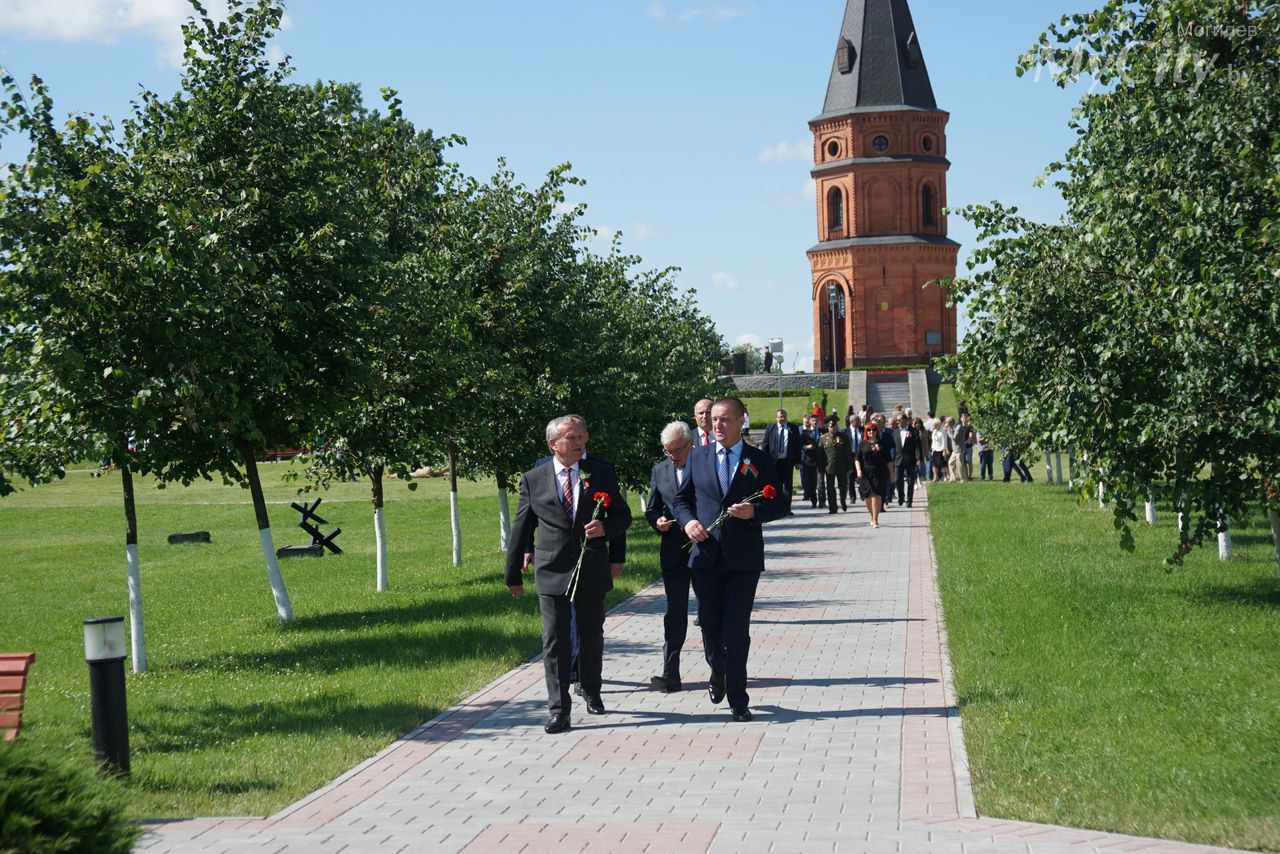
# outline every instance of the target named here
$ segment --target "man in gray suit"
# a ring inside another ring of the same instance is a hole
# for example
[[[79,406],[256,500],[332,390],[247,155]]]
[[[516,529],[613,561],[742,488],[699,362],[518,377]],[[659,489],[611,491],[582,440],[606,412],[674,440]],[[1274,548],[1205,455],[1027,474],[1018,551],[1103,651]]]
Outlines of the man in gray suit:
[[[569,588],[572,571],[582,555],[582,568],[572,603],[576,610],[580,646],[579,675],[589,714],[606,712],[601,698],[604,607],[605,594],[613,587],[606,542],[620,536],[631,523],[631,512],[621,494],[614,469],[594,462],[590,470],[581,462],[589,435],[584,419],[569,414],[552,420],[546,427],[546,439],[554,459],[525,473],[521,478],[518,507],[508,542],[504,581],[515,598],[524,595],[522,575],[524,544],[538,531],[534,550],[535,582],[543,624],[544,667],[551,715],[544,728],[550,734],[570,729],[570,674],[572,650]],[[598,518],[593,518],[598,502],[603,503]]]
[[[674,499],[687,476],[686,464],[694,442],[693,433],[684,421],[673,421],[663,429],[660,438],[666,458],[653,466],[649,495],[645,511],[645,518],[660,537],[660,565],[667,604],[664,619],[663,665],[661,675],[652,677],[651,685],[656,690],[668,693],[681,690],[680,653],[687,637],[689,592],[691,585],[691,572],[688,565],[688,539],[676,521]]]

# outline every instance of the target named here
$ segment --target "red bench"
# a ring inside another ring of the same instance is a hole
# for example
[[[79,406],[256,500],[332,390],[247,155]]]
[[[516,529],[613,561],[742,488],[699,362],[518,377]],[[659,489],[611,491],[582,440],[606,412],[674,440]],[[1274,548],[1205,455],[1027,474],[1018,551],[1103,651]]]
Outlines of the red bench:
[[[0,653],[0,733],[3,741],[10,742],[16,739],[21,728],[23,703],[28,671],[36,656],[32,653]]]

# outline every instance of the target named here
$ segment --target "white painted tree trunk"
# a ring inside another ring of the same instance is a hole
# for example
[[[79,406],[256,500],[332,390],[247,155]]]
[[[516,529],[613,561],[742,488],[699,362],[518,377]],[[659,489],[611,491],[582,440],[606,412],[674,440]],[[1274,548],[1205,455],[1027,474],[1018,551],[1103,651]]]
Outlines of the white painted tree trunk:
[[[128,581],[132,664],[134,673],[145,673],[147,669],[147,661],[144,629],[138,546],[134,544],[126,544],[126,554]]]
[[[1280,571],[1280,511],[1270,508],[1269,515],[1277,561],[1277,567]]]
[[[291,604],[276,555],[271,530],[268,526],[259,530],[264,561],[270,585],[277,609],[278,616],[281,622],[289,622],[293,619]]]
[[[1069,486],[1074,490],[1076,478],[1075,459],[1074,450],[1068,450],[1068,457],[1069,481]]]
[[[1054,481],[1053,472],[1050,452],[1046,450],[1044,459],[1045,459],[1046,482],[1053,485]]]
[[[1227,561],[1231,560],[1233,554],[1232,539],[1228,523],[1226,519],[1220,516],[1218,523],[1218,549],[1220,561]]]
[[[1155,503],[1151,500],[1147,500],[1145,503],[1145,516],[1147,524],[1152,525],[1156,525],[1156,514]]]
[[[460,515],[458,495],[457,491],[451,491],[449,495],[450,499],[450,512],[452,536],[452,564],[459,567],[462,562],[462,548],[460,522]]]
[[[499,533],[500,550],[506,551],[510,534],[511,525],[508,494],[508,490],[504,487],[498,487]]]
[[[1103,482],[1099,482],[1097,489],[1097,494],[1099,509],[1106,509],[1105,490],[1105,485]]]
[[[1062,455],[1060,451],[1055,453],[1056,480],[1059,485],[1063,484],[1063,474]]]
[[[384,510],[381,506],[374,510],[374,518],[376,553],[376,592],[386,592],[389,588],[389,576],[387,562],[387,551]]]

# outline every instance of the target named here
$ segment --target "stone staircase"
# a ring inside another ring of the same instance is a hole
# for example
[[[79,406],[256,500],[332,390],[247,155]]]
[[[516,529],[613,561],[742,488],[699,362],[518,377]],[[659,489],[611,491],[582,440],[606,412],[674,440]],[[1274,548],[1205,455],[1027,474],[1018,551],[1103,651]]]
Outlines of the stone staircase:
[[[867,401],[877,412],[886,413],[892,412],[899,403],[905,408],[911,408],[911,398],[909,384],[905,381],[899,382],[869,382],[867,386]]]

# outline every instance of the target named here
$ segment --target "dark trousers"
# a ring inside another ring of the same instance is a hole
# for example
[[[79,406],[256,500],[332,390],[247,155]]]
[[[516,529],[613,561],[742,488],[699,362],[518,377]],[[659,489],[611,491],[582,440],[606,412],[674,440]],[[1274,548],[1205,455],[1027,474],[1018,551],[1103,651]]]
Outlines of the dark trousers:
[[[1012,474],[1016,472],[1021,482],[1028,482],[1032,481],[1031,474],[1025,465],[1021,462],[1011,453],[1007,453],[1002,460],[1003,476],[1004,482],[1009,482]]]
[[[816,466],[800,465],[800,474],[803,496],[804,499],[810,501],[815,507],[818,499],[817,492],[817,484],[818,480]]]
[[[750,643],[749,625],[760,573],[729,571],[723,568],[693,570],[693,583],[698,602],[698,612],[703,638],[706,658],[713,674],[724,678],[729,706],[735,710],[748,707],[747,680],[747,662]]]
[[[543,624],[544,670],[548,695],[550,713],[554,716],[569,713],[574,629],[571,620],[571,603],[566,595],[538,595]],[[578,673],[584,694],[599,695],[602,685],[602,665],[604,610],[604,594],[590,595],[579,593],[573,604],[579,642]]]
[[[835,472],[828,470],[825,475],[826,485],[827,507],[830,513],[836,512],[836,497],[838,488],[840,507],[847,508],[848,476],[843,472]]]
[[[980,479],[989,479],[994,480],[993,470],[994,450],[985,450],[979,452],[980,472]]]
[[[916,467],[913,460],[898,465],[896,473],[896,486],[898,503],[902,505],[904,498],[904,481],[905,483],[905,499],[908,504],[913,503],[914,490],[916,475]]]
[[[692,581],[691,572],[686,565],[670,569],[663,569],[662,579],[666,597],[666,610],[664,616],[664,639],[662,677],[669,680],[680,682],[680,653],[687,637],[689,593]]]
[[[944,456],[944,452],[938,451],[931,451],[931,460],[932,480],[936,482],[941,482],[945,480],[947,464]]]
[[[788,511],[790,513],[793,496],[793,477],[795,464],[781,459],[775,459],[775,466],[778,477],[782,487],[782,491]]]

